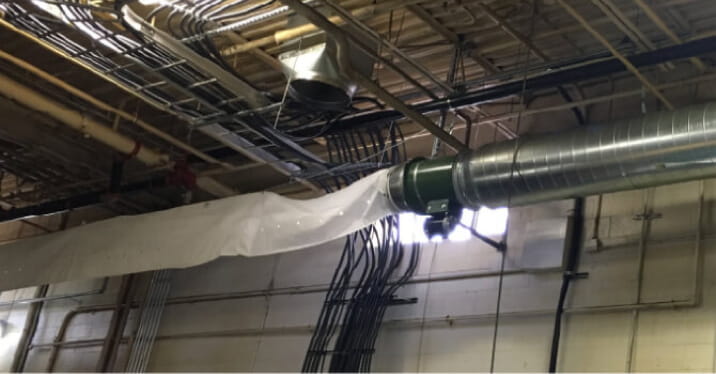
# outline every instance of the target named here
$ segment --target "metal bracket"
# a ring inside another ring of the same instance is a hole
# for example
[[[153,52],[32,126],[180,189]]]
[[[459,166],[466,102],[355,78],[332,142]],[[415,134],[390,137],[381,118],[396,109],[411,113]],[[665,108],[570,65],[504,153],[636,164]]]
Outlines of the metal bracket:
[[[651,212],[647,213],[643,213],[637,214],[632,217],[632,219],[637,221],[646,220],[651,220],[658,219],[662,218],[662,214],[657,212]]]
[[[573,280],[576,279],[585,279],[589,277],[589,273],[587,272],[573,272],[565,271],[564,274],[564,276],[569,278]]]
[[[392,295],[390,300],[388,304],[390,306],[399,305],[416,304],[419,298],[415,297],[405,298],[398,298],[394,295]]]
[[[462,213],[462,208],[459,204],[451,203],[448,198],[441,200],[432,200],[427,203],[426,212],[430,214],[430,215],[425,222],[424,229],[427,237],[430,238],[437,235],[446,238],[455,228],[459,224]]]

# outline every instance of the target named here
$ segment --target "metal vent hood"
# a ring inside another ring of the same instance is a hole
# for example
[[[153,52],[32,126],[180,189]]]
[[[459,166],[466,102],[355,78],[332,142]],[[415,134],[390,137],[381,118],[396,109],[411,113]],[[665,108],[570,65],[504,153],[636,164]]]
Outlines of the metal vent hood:
[[[290,42],[291,51],[283,53],[277,57],[283,66],[284,73],[289,81],[288,94],[296,101],[312,109],[324,111],[341,111],[348,107],[357,89],[357,84],[349,79],[340,69],[337,60],[337,46],[335,40],[325,33]],[[370,76],[373,66],[373,60],[356,46],[351,44],[348,52],[354,68],[364,75]],[[289,21],[290,27],[296,27],[309,23],[306,19],[295,14]]]

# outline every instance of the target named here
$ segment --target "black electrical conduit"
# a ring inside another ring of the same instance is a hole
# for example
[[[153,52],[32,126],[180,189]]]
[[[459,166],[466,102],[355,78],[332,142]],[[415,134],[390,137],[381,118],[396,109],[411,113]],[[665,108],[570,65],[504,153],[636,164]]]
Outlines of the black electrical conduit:
[[[541,75],[524,81],[520,80],[448,98],[444,98],[413,106],[413,109],[421,113],[427,113],[458,108],[491,101],[520,93],[523,89],[528,90],[534,90],[552,88],[565,84],[606,76],[612,74],[626,71],[626,67],[616,58],[597,62]],[[716,52],[716,37],[708,37],[631,56],[627,59],[636,67],[644,67],[658,65],[670,61],[699,56],[709,53]],[[383,110],[342,119],[335,122],[329,132],[337,132],[350,128],[381,124],[403,118],[403,114],[395,110]],[[320,122],[315,126],[323,126]]]
[[[574,199],[573,211],[570,218],[569,243],[568,251],[565,257],[565,263],[555,315],[551,345],[550,350],[550,356],[548,372],[555,373],[558,361],[559,349],[561,338],[561,332],[562,320],[566,298],[571,282],[576,277],[579,255],[582,243],[582,239],[584,220],[584,209],[585,197],[578,197]],[[578,121],[580,126],[587,124],[580,110],[572,113],[574,113]],[[566,101],[572,102],[571,98],[563,88],[559,86],[560,93]]]
[[[566,298],[571,282],[577,275],[577,269],[580,250],[582,242],[582,236],[584,221],[584,206],[585,198],[579,197],[574,200],[573,212],[570,218],[569,243],[568,251],[565,259],[565,263],[557,306],[556,308],[550,352],[549,368],[547,372],[555,373],[557,365],[558,359],[562,320]]]

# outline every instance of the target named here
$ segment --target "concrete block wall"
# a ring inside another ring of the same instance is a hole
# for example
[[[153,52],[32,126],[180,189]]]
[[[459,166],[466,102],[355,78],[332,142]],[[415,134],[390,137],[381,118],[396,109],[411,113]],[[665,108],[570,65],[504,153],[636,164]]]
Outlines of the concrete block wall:
[[[569,293],[558,366],[560,371],[714,371],[716,324],[716,275],[710,271],[716,264],[716,180],[703,181],[704,199],[701,227],[701,240],[697,240],[700,182],[606,195],[602,197],[598,234],[602,247],[582,250],[579,269],[590,275],[574,282]],[[174,271],[170,298],[174,300],[201,295],[214,295],[214,301],[167,304],[148,366],[151,371],[298,371],[324,296],[323,290],[336,265],[342,244],[338,241],[307,250],[257,258],[226,257],[202,266]],[[491,363],[499,278],[500,254],[478,241],[424,245],[416,281],[397,291],[400,297],[418,297],[416,304],[389,307],[372,366],[375,371],[489,371]],[[555,307],[561,282],[561,273],[552,270],[521,272],[512,248],[506,264],[509,273],[503,277],[501,310],[494,353],[495,371],[543,371],[547,369]],[[25,369],[29,371],[46,371],[52,343],[67,312],[81,306],[115,303],[120,279],[112,278],[103,294],[46,302]],[[111,316],[109,311],[78,315],[67,329],[66,340],[87,344],[60,348],[54,371],[94,371],[101,348],[96,341],[104,338]],[[29,305],[0,306],[0,318],[8,323],[0,341],[0,370],[9,370]],[[50,295],[71,294],[99,289],[101,279],[51,285]],[[597,212],[598,196],[587,199],[585,241],[591,237]],[[643,212],[645,200],[659,217],[649,221],[648,239],[640,246],[643,221],[634,218]],[[19,225],[29,226],[20,235],[38,234],[30,225],[15,223],[0,226],[3,237],[18,237]],[[33,297],[33,288],[0,293],[0,301]],[[121,368],[127,348],[123,345],[115,368]],[[137,317],[134,312],[124,333],[129,336]],[[57,217],[45,217],[47,226],[57,225]],[[643,258],[643,272],[639,275],[639,258]]]

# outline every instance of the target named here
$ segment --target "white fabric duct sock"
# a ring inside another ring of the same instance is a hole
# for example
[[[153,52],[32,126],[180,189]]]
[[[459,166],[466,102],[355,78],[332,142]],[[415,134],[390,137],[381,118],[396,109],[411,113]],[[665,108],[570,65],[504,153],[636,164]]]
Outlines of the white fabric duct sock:
[[[0,289],[5,290],[37,285],[170,268],[180,268],[198,265],[222,256],[258,256],[290,251],[313,246],[339,238],[396,212],[387,196],[387,170],[381,170],[339,191],[313,199],[296,200],[268,192],[255,193],[178,207],[168,210],[132,216],[122,216],[46,235],[20,240],[0,246]]]

